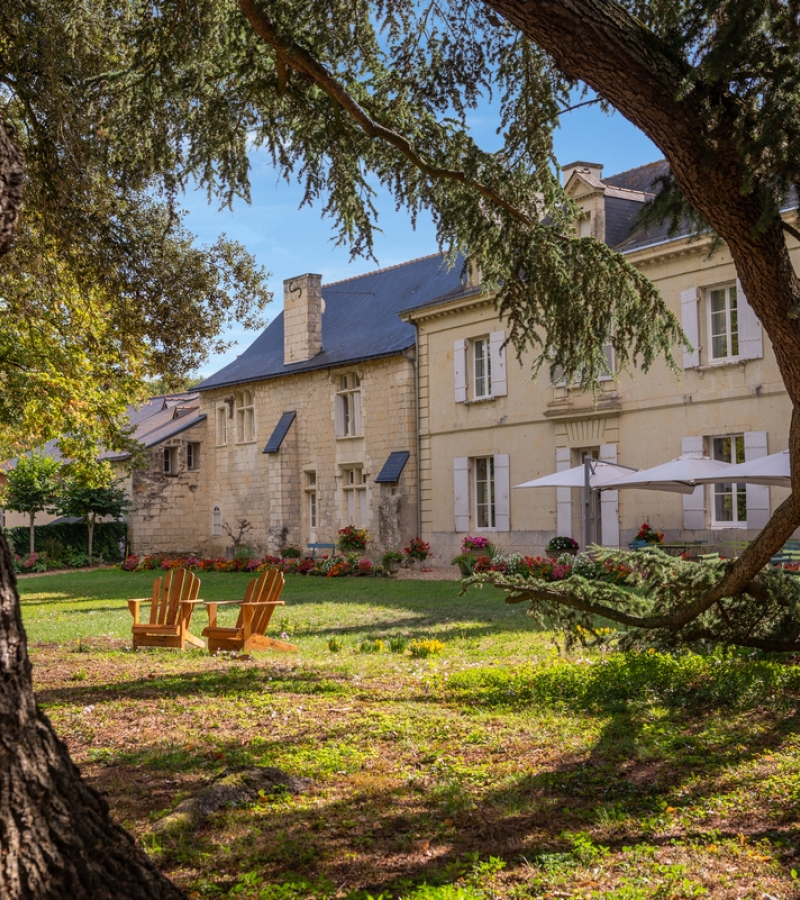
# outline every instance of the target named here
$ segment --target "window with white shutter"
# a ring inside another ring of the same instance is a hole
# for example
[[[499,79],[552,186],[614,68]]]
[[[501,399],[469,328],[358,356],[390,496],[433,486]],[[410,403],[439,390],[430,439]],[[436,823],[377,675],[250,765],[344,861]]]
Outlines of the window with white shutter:
[[[683,494],[683,524],[685,530],[702,530],[706,529],[705,506],[705,490],[704,486],[699,486],[690,494]],[[682,439],[682,455],[690,455],[702,457],[704,453],[703,440],[702,436],[687,436]]]
[[[699,367],[700,363],[699,340],[699,315],[698,306],[699,294],[696,286],[681,292],[681,324],[688,341],[692,348],[691,350],[684,348],[683,355],[683,369]]]
[[[769,487],[762,485],[746,484],[746,493],[747,528],[762,530],[770,519],[770,496]],[[745,432],[744,437],[744,457],[747,462],[767,455],[767,434],[763,431],[756,432]]]
[[[601,491],[601,544],[606,547],[619,547],[620,537],[618,491]],[[604,462],[617,463],[617,444],[606,444],[600,446],[599,459]]]
[[[556,487],[557,506],[556,527],[557,535],[572,537],[572,489],[568,487]],[[563,471],[571,467],[571,448],[556,448],[556,471]]]
[[[469,483],[469,459],[465,457],[454,459],[454,519],[456,532],[468,532],[470,528]]]

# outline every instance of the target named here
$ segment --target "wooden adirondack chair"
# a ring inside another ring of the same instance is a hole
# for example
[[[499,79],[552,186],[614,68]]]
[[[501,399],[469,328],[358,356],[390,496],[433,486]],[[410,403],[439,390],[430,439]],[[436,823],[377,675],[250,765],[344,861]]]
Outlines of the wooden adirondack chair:
[[[232,627],[217,627],[217,603],[207,603],[209,625],[202,631],[202,635],[208,639],[208,649],[212,653],[222,650],[235,650],[245,652],[256,650],[275,649],[285,651],[297,651],[297,646],[264,636],[275,608],[285,603],[279,599],[285,583],[284,575],[276,569],[270,568],[249,583],[243,601],[223,601],[223,603],[238,603],[241,607],[236,625]]]
[[[204,648],[206,643],[188,631],[195,605],[204,601],[198,599],[200,580],[190,571],[181,568],[168,571],[164,576],[155,579],[152,593],[149,622],[145,624],[140,623],[140,604],[149,602],[146,598],[129,600],[128,605],[134,620],[132,628],[134,649],[141,646],[175,647],[184,650],[187,643]]]

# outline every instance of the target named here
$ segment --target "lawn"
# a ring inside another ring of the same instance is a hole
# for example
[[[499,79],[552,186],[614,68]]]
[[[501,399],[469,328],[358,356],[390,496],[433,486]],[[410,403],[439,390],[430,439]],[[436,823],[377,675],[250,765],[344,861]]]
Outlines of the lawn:
[[[365,896],[419,900],[562,897],[613,900],[796,897],[800,864],[800,715],[800,668],[790,660],[739,654],[695,655],[564,653],[516,607],[507,607],[491,588],[459,597],[457,582],[289,577],[273,634],[290,634],[298,653],[213,658],[200,651],[130,650],[130,619],[125,600],[148,595],[153,575],[107,571],[21,579],[19,585],[39,700],[88,780],[106,795],[114,813],[190,896],[291,900]],[[309,781],[299,794],[263,791],[245,804],[219,809],[191,831],[160,834],[157,821],[227,768],[239,765],[273,766]],[[201,594],[207,601],[241,597],[248,576],[204,573]],[[412,657],[399,639],[438,639],[445,648],[429,658]]]

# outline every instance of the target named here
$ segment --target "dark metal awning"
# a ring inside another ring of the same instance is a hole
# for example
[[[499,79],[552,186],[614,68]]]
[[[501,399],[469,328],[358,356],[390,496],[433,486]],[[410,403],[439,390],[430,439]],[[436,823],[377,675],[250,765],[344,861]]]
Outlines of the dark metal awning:
[[[388,457],[375,481],[378,483],[393,483],[398,481],[405,465],[410,455],[410,451],[393,451]]]
[[[285,437],[290,427],[296,416],[296,411],[288,411],[283,413],[274,429],[270,438],[262,452],[266,454],[278,452]]]

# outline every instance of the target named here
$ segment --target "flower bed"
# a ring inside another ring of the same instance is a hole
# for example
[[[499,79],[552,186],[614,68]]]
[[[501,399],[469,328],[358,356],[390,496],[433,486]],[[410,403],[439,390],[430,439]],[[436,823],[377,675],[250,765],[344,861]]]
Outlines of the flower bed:
[[[230,559],[223,557],[201,559],[193,556],[183,557],[170,557],[160,554],[142,556],[130,555],[119,567],[125,571],[166,571],[177,568],[193,569],[200,571],[260,573],[271,567],[276,568],[286,574],[338,577],[349,575],[359,577],[384,575],[384,568],[380,565],[375,565],[371,559],[363,557],[358,553],[352,553],[345,556],[337,555],[314,558],[308,556],[300,558],[293,555],[284,557],[268,555],[261,557],[240,556]]]

